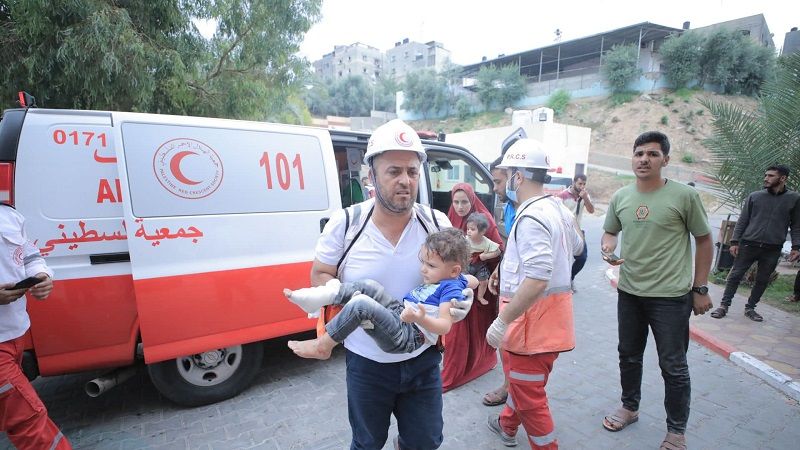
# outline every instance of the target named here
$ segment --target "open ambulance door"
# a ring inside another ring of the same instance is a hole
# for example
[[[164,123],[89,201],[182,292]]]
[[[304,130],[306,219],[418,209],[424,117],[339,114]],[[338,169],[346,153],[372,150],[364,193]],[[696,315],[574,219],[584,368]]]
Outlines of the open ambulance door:
[[[257,341],[312,329],[315,323],[282,295],[282,289],[308,286],[315,244],[320,232],[320,223],[340,206],[332,145],[327,130],[269,124],[171,116],[115,114],[117,142],[121,142],[118,157],[125,220],[144,356],[155,385],[167,397],[181,404],[194,405],[215,402],[235,395],[250,383],[260,365],[263,351]]]

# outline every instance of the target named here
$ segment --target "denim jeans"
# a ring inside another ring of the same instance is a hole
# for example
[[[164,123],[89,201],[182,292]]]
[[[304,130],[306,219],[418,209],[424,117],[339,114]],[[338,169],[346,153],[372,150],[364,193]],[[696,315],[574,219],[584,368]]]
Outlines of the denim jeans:
[[[386,294],[382,285],[372,280],[364,280],[356,282],[342,284],[333,303],[344,305],[343,309],[326,325],[326,332],[335,342],[341,342],[366,320],[372,321],[373,327],[363,329],[385,353],[410,353],[420,348],[425,342],[425,337],[416,324],[401,322],[400,315],[404,308],[403,303]],[[352,296],[357,290],[365,295]]]
[[[799,301],[797,300],[800,299],[800,272],[799,270],[795,278],[793,291],[796,299],[795,301]]]
[[[754,309],[765,291],[771,275],[777,266],[781,253],[781,248],[767,247],[761,247],[750,243],[742,242],[739,246],[738,254],[734,261],[733,266],[727,277],[725,290],[721,302],[721,306],[730,307],[732,303],[732,299],[735,294],[742,279],[747,271],[754,262],[758,262],[758,266],[754,284],[745,309]]]
[[[348,412],[352,433],[351,449],[380,450],[387,440],[391,414],[395,416],[398,426],[400,447],[404,449],[429,450],[437,449],[443,441],[442,386],[439,366],[442,355],[432,346],[413,359],[395,363],[379,363],[347,351],[346,360]]]
[[[667,417],[667,428],[669,432],[681,434],[685,432],[690,406],[690,378],[686,354],[689,342],[689,318],[692,310],[693,300],[691,292],[679,297],[640,297],[618,290],[618,323],[619,343],[618,347],[623,406],[630,411],[638,411],[641,397],[641,386],[643,367],[643,358],[648,336],[648,325],[655,339],[661,372],[665,385],[665,396],[664,401]]]
[[[573,263],[571,271],[571,279],[574,280],[575,276],[582,270],[587,260],[588,247],[585,238],[585,233],[582,233],[584,237],[583,244],[583,251],[581,255],[575,257],[574,263]]]

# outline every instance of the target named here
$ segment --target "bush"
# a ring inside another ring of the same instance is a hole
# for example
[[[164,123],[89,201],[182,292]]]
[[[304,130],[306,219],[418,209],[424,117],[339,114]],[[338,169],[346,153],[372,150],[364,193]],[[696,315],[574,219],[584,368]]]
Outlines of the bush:
[[[457,117],[462,120],[466,119],[472,112],[472,107],[470,102],[467,98],[462,96],[458,100],[456,103],[456,107]]]
[[[635,97],[639,95],[639,92],[635,91],[622,91],[624,92],[619,92],[611,94],[610,101],[613,106],[618,106],[632,101]]]
[[[690,152],[684,152],[681,158],[681,161],[685,163],[691,164],[695,162],[694,155]]]
[[[551,95],[548,100],[546,106],[554,110],[554,113],[559,116],[564,113],[571,99],[571,95],[568,91],[561,89],[554,91]]]
[[[669,96],[664,96],[660,101],[662,105],[667,106],[669,106],[673,104],[675,99]]]
[[[663,115],[660,121],[662,125],[668,125],[669,119],[667,115]]]
[[[685,87],[676,90],[674,93],[676,96],[687,102],[690,100],[693,94],[692,90],[689,89]]]
[[[638,66],[638,50],[636,45],[614,45],[611,50],[604,55],[603,62],[602,71],[613,93],[620,93],[625,92],[629,84],[641,75],[641,70]]]
[[[700,73],[699,59],[702,51],[702,44],[703,38],[701,34],[691,31],[676,35],[672,35],[663,43],[659,51],[661,54],[666,67],[665,74],[668,80],[672,83],[673,87],[677,89],[685,87],[689,82],[697,78]]]

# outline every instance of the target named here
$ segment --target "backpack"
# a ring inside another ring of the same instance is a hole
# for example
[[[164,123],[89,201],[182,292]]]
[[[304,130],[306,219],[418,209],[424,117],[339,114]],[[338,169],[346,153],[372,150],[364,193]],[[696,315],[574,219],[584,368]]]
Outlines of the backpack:
[[[341,268],[347,257],[352,247],[363,232],[374,210],[374,199],[370,199],[361,203],[355,204],[344,209],[345,216],[344,251],[336,266],[337,278],[341,275]],[[427,234],[441,229],[434,211],[431,207],[415,203],[413,207],[414,213]],[[325,325],[342,309],[342,305],[327,305],[321,309],[318,319],[316,329],[318,337],[325,333]]]

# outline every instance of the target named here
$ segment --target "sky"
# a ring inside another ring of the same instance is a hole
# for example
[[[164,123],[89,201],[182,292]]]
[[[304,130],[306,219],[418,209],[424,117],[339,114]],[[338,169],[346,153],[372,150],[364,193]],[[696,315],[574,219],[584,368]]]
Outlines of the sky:
[[[404,39],[421,42],[438,41],[450,52],[453,63],[464,65],[480,62],[482,55],[492,59],[501,54],[511,54],[552,44],[555,40],[555,29],[561,29],[563,42],[643,22],[681,28],[684,21],[690,21],[692,28],[763,13],[777,48],[782,47],[785,34],[794,26],[800,27],[800,3],[796,0],[684,0],[640,1],[623,0],[611,1],[596,0],[592,1],[560,0],[548,2],[529,0],[322,0],[322,19],[310,29],[301,46],[300,54],[311,62],[334,50],[334,45],[347,45],[360,42],[385,51]]]

